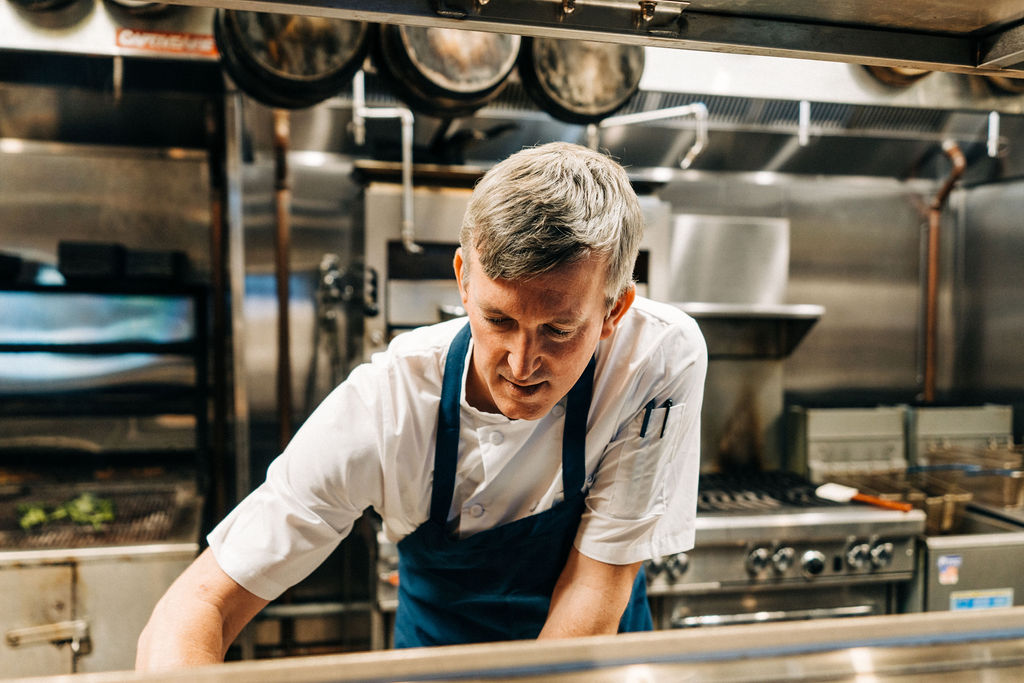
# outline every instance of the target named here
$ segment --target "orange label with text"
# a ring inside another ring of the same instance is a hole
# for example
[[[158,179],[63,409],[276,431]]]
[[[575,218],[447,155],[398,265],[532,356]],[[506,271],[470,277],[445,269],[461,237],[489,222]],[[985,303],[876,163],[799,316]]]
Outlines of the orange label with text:
[[[188,54],[202,56],[214,56],[218,54],[215,41],[212,35],[119,28],[116,33],[116,46],[123,48],[175,54]]]

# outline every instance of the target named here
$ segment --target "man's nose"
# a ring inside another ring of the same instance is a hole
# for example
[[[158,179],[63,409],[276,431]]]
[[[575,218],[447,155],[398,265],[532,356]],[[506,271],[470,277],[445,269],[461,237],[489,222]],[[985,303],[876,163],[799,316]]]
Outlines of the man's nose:
[[[513,337],[508,350],[508,361],[512,375],[511,379],[518,380],[527,380],[540,368],[541,360],[537,340],[531,335],[527,333],[520,333]]]

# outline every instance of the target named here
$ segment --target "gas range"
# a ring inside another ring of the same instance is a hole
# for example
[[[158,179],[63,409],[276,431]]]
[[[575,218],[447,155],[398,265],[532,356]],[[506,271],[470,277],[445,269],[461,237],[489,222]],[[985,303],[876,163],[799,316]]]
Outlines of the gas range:
[[[814,495],[814,484],[789,472],[760,472],[743,475],[701,474],[694,550],[648,563],[649,592],[653,595],[680,595],[720,590],[763,590],[858,583],[898,581],[912,579],[915,563],[915,538],[924,532],[925,514],[921,511],[902,512],[823,500]]]

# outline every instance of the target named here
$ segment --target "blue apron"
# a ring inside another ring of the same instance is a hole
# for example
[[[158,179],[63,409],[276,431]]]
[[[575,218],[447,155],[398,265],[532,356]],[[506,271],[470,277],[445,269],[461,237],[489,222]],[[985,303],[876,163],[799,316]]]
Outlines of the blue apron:
[[[593,359],[568,395],[562,448],[564,500],[546,511],[459,539],[449,532],[447,518],[454,490],[459,443],[461,382],[471,334],[468,323],[450,344],[444,372],[436,442],[433,485],[429,519],[399,543],[399,595],[394,638],[396,648],[536,638],[545,622],[553,589],[571,550],[584,505],[586,423],[590,405],[595,363]],[[644,572],[640,569],[618,631],[652,630]]]

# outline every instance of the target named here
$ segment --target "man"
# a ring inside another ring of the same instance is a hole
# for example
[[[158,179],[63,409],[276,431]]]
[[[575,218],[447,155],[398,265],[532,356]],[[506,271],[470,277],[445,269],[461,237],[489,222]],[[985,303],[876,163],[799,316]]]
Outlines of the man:
[[[322,403],[268,471],[267,480],[210,533],[210,546],[161,599],[140,639],[137,667],[153,668],[220,661],[237,633],[262,607],[322,563],[370,505],[381,515],[388,536],[398,543],[400,590],[394,637],[398,646],[573,636],[652,628],[641,565],[643,560],[692,548],[699,447],[699,418],[706,364],[706,348],[695,322],[676,308],[637,298],[631,276],[643,227],[642,213],[623,169],[605,156],[577,145],[555,143],[519,152],[490,170],[476,187],[466,213],[453,265],[467,317],[408,332],[356,370]]]

